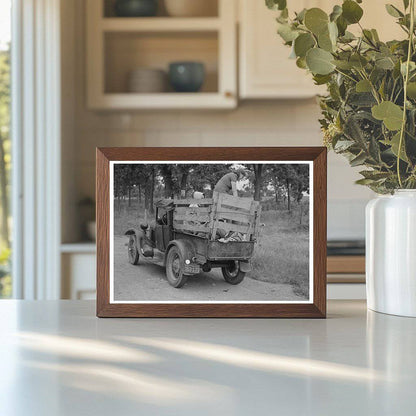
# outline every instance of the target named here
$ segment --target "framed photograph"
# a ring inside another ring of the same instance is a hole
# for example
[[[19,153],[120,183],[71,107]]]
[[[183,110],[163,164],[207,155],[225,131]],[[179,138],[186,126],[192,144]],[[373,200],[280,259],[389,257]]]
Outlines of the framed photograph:
[[[97,317],[294,317],[325,318],[326,312],[326,148],[321,147],[159,148],[97,148]]]

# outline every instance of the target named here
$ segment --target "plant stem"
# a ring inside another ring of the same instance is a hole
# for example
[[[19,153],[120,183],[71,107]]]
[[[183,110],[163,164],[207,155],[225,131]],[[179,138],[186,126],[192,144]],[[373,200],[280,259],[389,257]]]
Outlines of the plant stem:
[[[400,188],[402,188],[402,182],[400,170],[400,159],[402,152],[403,143],[406,124],[407,93],[407,86],[409,78],[409,70],[413,47],[414,25],[414,6],[415,0],[410,0],[410,27],[409,34],[408,51],[406,63],[406,70],[404,78],[404,88],[403,86],[404,94],[404,107],[403,111],[402,124],[400,132],[400,136],[398,152],[397,161],[397,172],[398,180]]]
[[[364,79],[368,81],[370,85],[373,97],[374,97],[378,105],[380,102],[377,91],[374,86],[367,74],[364,68],[361,69],[360,73],[363,78]]]
[[[343,75],[351,80],[356,83],[357,83],[357,80],[347,74],[343,72],[337,68],[335,68],[335,71]]]

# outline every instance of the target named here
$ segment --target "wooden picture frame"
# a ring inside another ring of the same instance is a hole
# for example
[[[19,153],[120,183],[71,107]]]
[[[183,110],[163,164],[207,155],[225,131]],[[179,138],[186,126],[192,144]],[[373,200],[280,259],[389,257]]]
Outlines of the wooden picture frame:
[[[186,148],[147,148],[97,148],[96,154],[97,248],[97,298],[96,311],[98,317],[169,317],[262,318],[326,318],[326,254],[327,198],[326,194],[327,176],[327,150],[323,147],[240,147],[228,148],[224,147]],[[311,252],[311,267],[310,271],[313,284],[308,303],[261,302],[239,303],[214,303],[210,302],[194,303],[187,302],[115,303],[110,301],[110,214],[110,166],[120,161],[145,163],[185,161],[199,163],[214,161],[220,163],[250,161],[270,163],[274,162],[287,163],[299,163],[310,162],[313,188],[310,208],[313,213],[310,229],[312,245]]]

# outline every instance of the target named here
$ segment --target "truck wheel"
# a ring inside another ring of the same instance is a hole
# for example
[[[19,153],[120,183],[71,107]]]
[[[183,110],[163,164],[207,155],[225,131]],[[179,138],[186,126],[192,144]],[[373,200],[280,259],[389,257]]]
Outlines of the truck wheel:
[[[246,273],[240,270],[240,266],[238,261],[233,262],[229,264],[231,265],[224,267],[222,267],[222,273],[224,278],[227,283],[234,285],[236,285],[242,282],[244,278]]]
[[[187,276],[183,274],[183,259],[179,249],[174,245],[169,251],[167,255],[166,264],[166,273],[167,279],[170,285],[176,288],[181,288],[185,284],[187,280]]]
[[[128,250],[128,255],[129,263],[134,265],[138,265],[139,261],[139,253],[137,245],[137,239],[136,235],[129,235]]]

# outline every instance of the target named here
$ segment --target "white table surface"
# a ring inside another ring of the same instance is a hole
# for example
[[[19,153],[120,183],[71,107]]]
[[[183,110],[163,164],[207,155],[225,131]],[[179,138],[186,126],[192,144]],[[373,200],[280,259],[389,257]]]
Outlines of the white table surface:
[[[416,319],[395,317],[367,311],[362,301],[330,301],[328,320],[200,319],[98,319],[94,316],[95,303],[86,301],[30,302],[25,301],[0,301],[0,412],[1,416],[132,415],[257,415],[352,415],[416,415]]]

